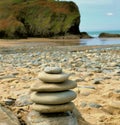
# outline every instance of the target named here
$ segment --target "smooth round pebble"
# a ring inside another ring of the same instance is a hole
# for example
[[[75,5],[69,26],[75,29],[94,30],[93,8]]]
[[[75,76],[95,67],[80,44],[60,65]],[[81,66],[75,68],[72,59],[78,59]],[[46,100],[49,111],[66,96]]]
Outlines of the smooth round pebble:
[[[76,93],[73,91],[69,90],[67,91],[60,92],[48,93],[43,93],[33,92],[31,95],[31,99],[34,103],[43,104],[62,104],[67,103],[71,101],[76,98]]]
[[[38,81],[35,83],[31,85],[31,89],[32,91],[45,92],[52,92],[59,91],[63,91],[75,88],[76,86],[77,88],[77,86],[76,82],[72,81],[73,80],[68,80],[62,83],[54,83],[48,84],[50,83],[45,83],[39,80],[40,81]]]
[[[93,103],[89,103],[89,106],[92,108],[98,108],[103,107],[99,104],[95,103],[91,102]]]
[[[44,72],[40,72],[42,73],[38,73],[40,74],[38,75],[39,79],[43,81],[44,82],[52,83],[50,82],[55,83],[63,82],[67,80],[69,76],[70,75],[65,73],[57,74],[49,74]]]
[[[41,113],[52,113],[61,112],[72,111],[74,107],[74,103],[71,102],[69,103],[62,104],[58,106],[59,105],[49,105],[35,104],[31,105],[31,107],[32,109],[37,111]]]
[[[44,72],[51,74],[58,74],[62,73],[62,68],[58,67],[46,67],[44,70]]]

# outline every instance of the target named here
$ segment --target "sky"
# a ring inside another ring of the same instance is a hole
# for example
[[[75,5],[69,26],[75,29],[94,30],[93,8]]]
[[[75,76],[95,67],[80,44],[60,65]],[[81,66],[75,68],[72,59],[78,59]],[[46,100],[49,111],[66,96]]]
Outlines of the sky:
[[[74,1],[78,6],[80,11],[81,17],[80,30],[83,31],[95,31],[116,30],[120,30],[120,0],[71,0]],[[68,0],[63,0],[66,1],[70,1]]]

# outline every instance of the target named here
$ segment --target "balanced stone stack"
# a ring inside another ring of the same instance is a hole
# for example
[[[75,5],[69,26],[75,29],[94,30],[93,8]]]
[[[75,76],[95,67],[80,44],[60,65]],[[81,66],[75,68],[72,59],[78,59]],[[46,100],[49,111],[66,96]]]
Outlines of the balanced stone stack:
[[[36,83],[34,83],[31,87],[31,92],[32,90],[31,96],[31,100],[35,103],[32,105],[32,109],[38,112],[43,113],[54,113],[61,112],[72,111],[74,108],[74,103],[72,102],[70,102],[76,98],[76,93],[74,91],[70,90],[74,88],[78,85],[73,81],[72,80],[68,80],[69,76],[69,74],[64,73],[61,68],[57,67],[46,67],[44,70],[44,72],[39,73],[39,78],[40,80]]]

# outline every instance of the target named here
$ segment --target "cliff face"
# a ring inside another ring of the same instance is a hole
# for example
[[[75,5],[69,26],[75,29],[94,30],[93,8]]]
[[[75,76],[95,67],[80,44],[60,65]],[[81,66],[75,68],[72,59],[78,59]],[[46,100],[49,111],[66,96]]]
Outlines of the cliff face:
[[[50,37],[58,35],[58,36],[62,35],[71,34],[79,34],[79,33],[80,14],[78,8],[75,3],[71,2],[62,2],[51,0],[5,0],[5,2],[0,2],[0,37],[3,38],[14,38],[33,37]]]

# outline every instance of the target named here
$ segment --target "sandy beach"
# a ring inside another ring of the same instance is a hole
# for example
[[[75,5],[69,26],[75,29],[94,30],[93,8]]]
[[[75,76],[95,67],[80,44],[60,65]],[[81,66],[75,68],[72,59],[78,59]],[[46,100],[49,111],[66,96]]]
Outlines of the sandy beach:
[[[30,108],[31,103],[29,99],[30,92],[29,90],[32,83],[37,81],[38,77],[38,73],[42,71],[46,66],[57,66],[61,67],[66,72],[71,74],[70,79],[71,79],[77,82],[77,88],[73,89],[77,93],[77,97],[74,101],[76,107],[86,122],[80,125],[120,125],[120,115],[120,45],[95,46],[76,46],[78,45],[71,46],[79,41],[79,39],[74,40],[68,39],[64,40],[63,45],[56,45],[57,42],[63,41],[63,39],[46,39],[34,38],[36,39],[18,40],[0,40],[0,104],[10,109],[20,120],[22,125],[26,125],[26,117],[28,113],[31,109]],[[70,44],[68,47],[66,44],[69,40]],[[51,44],[52,41],[55,44]]]

